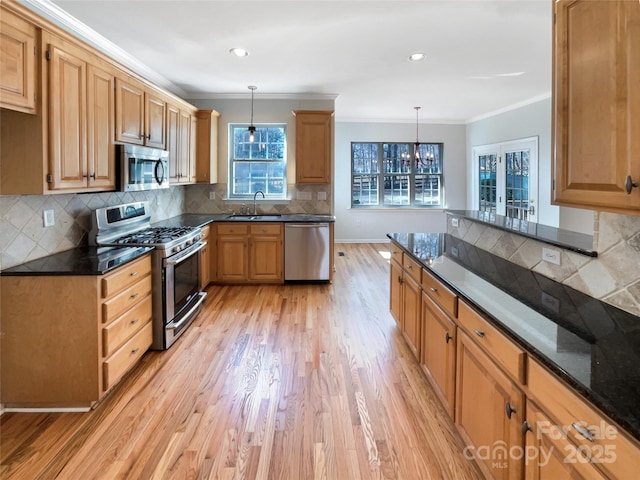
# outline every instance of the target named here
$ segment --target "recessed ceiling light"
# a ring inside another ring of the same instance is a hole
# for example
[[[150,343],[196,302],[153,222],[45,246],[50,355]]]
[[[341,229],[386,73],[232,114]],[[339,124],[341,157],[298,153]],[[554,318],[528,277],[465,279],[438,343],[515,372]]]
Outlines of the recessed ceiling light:
[[[408,58],[410,61],[417,62],[425,59],[426,55],[423,53],[412,53]]]
[[[228,51],[232,54],[239,57],[245,57],[249,55],[249,52],[246,50],[242,48],[232,48]]]

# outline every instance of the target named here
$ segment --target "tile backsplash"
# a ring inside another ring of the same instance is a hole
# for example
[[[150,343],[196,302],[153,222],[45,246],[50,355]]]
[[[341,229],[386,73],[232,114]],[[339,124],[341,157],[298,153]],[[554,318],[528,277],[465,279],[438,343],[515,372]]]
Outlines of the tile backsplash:
[[[594,234],[595,246],[599,255],[595,258],[586,256],[553,246],[509,232],[503,231],[484,224],[461,218],[458,227],[453,227],[450,216],[448,220],[448,233],[478,247],[612,305],[640,317],[640,218],[603,212],[595,212],[595,220],[596,230]],[[542,260],[542,247],[555,249],[561,251],[560,266]]]
[[[0,196],[0,270],[38,258],[87,244],[93,210],[112,205],[148,200],[151,206],[152,223],[185,213],[216,214],[233,210],[238,214],[241,202],[233,203],[226,200],[226,184],[175,186],[162,190],[130,193],[114,192],[75,194]],[[290,200],[281,204],[259,204],[258,209],[264,213],[296,213],[331,214],[331,191],[329,185],[288,185]],[[43,214],[46,210],[54,210],[55,226],[44,227]],[[215,200],[210,200],[210,192],[215,192]]]

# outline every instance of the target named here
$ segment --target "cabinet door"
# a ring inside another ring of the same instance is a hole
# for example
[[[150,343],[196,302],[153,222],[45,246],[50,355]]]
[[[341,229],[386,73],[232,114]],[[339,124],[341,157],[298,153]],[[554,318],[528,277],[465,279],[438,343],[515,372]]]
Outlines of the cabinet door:
[[[170,105],[167,108],[167,149],[169,153],[169,181],[176,184],[179,180],[179,172],[180,168],[179,163],[179,157],[180,153],[179,148],[179,141],[180,137],[179,132],[180,112],[177,107]]]
[[[248,239],[246,235],[218,235],[216,252],[217,258],[217,280],[221,282],[246,282],[248,278],[248,262],[247,245]]]
[[[250,239],[249,254],[249,280],[256,281],[279,282],[283,280],[283,265],[282,242],[282,237],[275,235],[252,235]]]
[[[218,155],[217,156],[218,138],[218,121],[219,113],[214,110],[199,110],[196,115],[197,119],[196,128],[197,130],[196,139],[193,144],[196,150],[197,181],[201,183],[208,183],[213,184],[217,182]]]
[[[624,1],[559,0],[555,2],[553,92],[554,179],[554,203],[566,205],[640,214],[640,188],[632,188],[629,195],[625,187],[628,176],[631,182],[640,182],[640,64],[640,2]]]
[[[332,133],[331,122],[333,111],[296,111],[296,183],[325,184],[331,183]]]
[[[87,169],[89,177],[88,186],[98,188],[102,190],[111,190],[115,189],[116,180],[115,175],[115,151],[113,137],[115,119],[114,112],[115,108],[114,91],[115,79],[113,75],[89,64],[87,70]]]
[[[390,265],[390,311],[397,323],[398,327],[402,329],[402,287],[403,277],[402,266],[392,258]]]
[[[189,183],[196,183],[197,179],[197,156],[196,154],[197,148],[196,144],[197,140],[197,118],[194,114],[190,114],[190,130],[189,145],[188,166],[189,164],[188,173]]]
[[[190,157],[191,125],[191,117],[189,113],[190,112],[180,111],[179,128],[178,157],[179,173],[179,177],[178,179],[180,183],[190,183]]]
[[[116,81],[116,141],[144,145],[144,114],[145,102],[143,85],[118,79]]]
[[[152,147],[162,149],[166,149],[166,125],[165,127],[167,105],[163,99],[157,96],[147,92],[145,95],[145,145]]]
[[[521,457],[510,458],[511,447],[522,447],[523,437],[520,430],[523,420],[524,396],[516,386],[464,332],[458,330],[455,421],[466,445],[465,454],[473,454],[486,476],[498,479],[520,479],[523,471],[523,461]]]
[[[36,27],[11,13],[0,6],[0,107],[30,113],[36,113],[35,89],[36,85]]]
[[[86,75],[87,65],[85,61],[51,43],[48,47],[49,69],[49,125],[50,167],[51,181],[49,185],[49,189],[81,189],[86,187],[88,175],[86,157],[87,150],[86,143],[86,113],[87,107],[86,90]]]
[[[421,297],[422,291],[420,285],[412,278],[408,275],[404,275],[403,287],[403,326],[402,330],[406,341],[414,355],[418,359],[420,358],[421,328]]]
[[[422,324],[423,328],[421,350],[421,363],[426,374],[451,417],[454,418],[455,393],[456,338],[457,328],[455,323],[441,310],[427,294],[422,292]]]

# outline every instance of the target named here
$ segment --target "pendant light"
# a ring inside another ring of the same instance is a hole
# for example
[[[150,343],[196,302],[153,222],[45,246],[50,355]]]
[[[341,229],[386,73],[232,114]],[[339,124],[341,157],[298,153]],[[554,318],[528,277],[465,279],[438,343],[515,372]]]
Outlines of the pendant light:
[[[250,126],[248,127],[249,137],[249,141],[252,142],[254,141],[254,136],[256,129],[257,128],[253,125],[253,121],[254,99],[254,92],[257,88],[257,86],[251,85],[247,86],[249,87],[247,88],[251,90],[251,117]]]
[[[414,144],[414,153],[416,164],[417,167],[421,160],[420,155],[420,145],[418,133],[418,118],[419,110],[422,108],[419,106],[415,106],[414,108],[416,111],[416,140]]]
[[[413,108],[416,110],[416,140],[414,144],[414,160],[416,169],[423,168],[430,168],[433,164],[435,156],[429,145],[427,143],[428,149],[425,159],[424,157],[423,159],[420,153],[420,148],[421,144],[419,140],[418,131],[419,122],[418,119],[418,114],[421,107],[417,106]]]

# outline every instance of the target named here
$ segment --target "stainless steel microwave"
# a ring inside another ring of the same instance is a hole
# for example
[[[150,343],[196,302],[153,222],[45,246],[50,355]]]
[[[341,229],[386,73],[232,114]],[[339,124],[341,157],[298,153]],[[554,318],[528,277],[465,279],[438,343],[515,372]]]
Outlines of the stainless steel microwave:
[[[123,144],[116,146],[116,160],[119,170],[120,191],[126,192],[148,190],[160,189],[169,187],[169,155],[168,151],[143,146]]]

